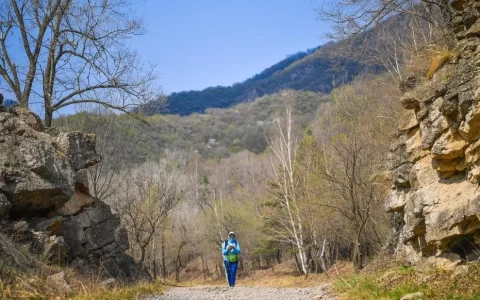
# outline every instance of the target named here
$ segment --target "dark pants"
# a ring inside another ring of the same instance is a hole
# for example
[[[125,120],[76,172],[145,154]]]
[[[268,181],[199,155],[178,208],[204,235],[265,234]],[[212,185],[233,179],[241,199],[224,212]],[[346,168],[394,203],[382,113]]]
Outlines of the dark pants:
[[[226,273],[229,284],[230,287],[234,287],[235,285],[236,274],[238,266],[238,262],[234,262],[234,263],[228,261],[224,261]]]

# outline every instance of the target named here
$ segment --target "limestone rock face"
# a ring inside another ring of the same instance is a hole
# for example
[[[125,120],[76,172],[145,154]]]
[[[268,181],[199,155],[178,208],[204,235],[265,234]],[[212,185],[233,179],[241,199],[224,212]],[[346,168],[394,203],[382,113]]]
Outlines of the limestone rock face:
[[[4,235],[0,233],[0,260],[2,264],[8,267],[14,268],[18,270],[24,271],[32,269],[36,265],[33,259],[25,254],[25,253],[17,248],[14,243]],[[0,277],[2,274],[0,271]]]
[[[104,276],[116,276],[135,279],[146,275],[140,266],[124,253],[129,247],[127,232],[120,224],[119,216],[113,215],[109,206],[89,194],[88,179],[86,169],[101,160],[95,149],[95,136],[78,132],[62,133],[56,130],[44,128],[39,117],[29,111],[18,106],[7,109],[2,106],[0,113],[0,220],[2,229],[9,230],[16,236],[16,242],[27,243],[32,253],[39,254],[47,263],[58,264],[68,264],[75,260],[83,260],[82,266],[90,269],[106,271]],[[7,254],[3,255],[0,248],[0,261],[5,259],[14,263]],[[15,218],[23,221],[14,222]]]
[[[457,56],[436,73],[431,80],[410,85],[401,101],[403,105],[408,111],[399,126],[398,139],[391,146],[390,164],[393,181],[392,191],[386,202],[386,209],[402,219],[403,224],[397,233],[398,238],[397,253],[413,263],[419,264],[423,261],[443,262],[445,260],[456,262],[458,257],[465,259],[480,249],[480,57],[480,2],[472,0],[453,1],[456,12],[454,27],[458,41]]]

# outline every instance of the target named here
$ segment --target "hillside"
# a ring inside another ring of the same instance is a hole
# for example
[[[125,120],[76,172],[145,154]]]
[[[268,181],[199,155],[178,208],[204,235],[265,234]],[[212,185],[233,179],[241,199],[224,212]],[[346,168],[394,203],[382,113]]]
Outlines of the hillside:
[[[156,115],[147,118],[149,126],[132,120],[126,116],[115,117],[121,130],[116,133],[124,136],[123,141],[131,140],[133,135],[135,140],[131,147],[121,146],[129,149],[129,156],[132,162],[141,162],[156,158],[167,149],[186,152],[197,151],[204,157],[215,158],[227,157],[234,153],[245,150],[255,153],[262,153],[266,148],[266,132],[274,118],[283,111],[286,102],[293,102],[293,113],[301,127],[305,127],[317,116],[321,104],[330,101],[330,96],[319,93],[288,90],[258,98],[255,102],[242,103],[228,109],[209,109],[203,114],[192,114],[188,116],[168,115]],[[105,129],[106,120],[105,116],[90,114],[79,114],[56,120],[55,126],[66,129],[81,128],[87,132],[97,132]]]
[[[228,108],[242,102],[252,101],[266,94],[272,94],[283,89],[291,89],[301,91],[309,91],[325,93],[329,93],[335,85],[347,82],[360,73],[367,70],[367,67],[356,61],[338,58],[337,53],[342,45],[335,43],[331,43],[289,56],[283,60],[241,83],[226,87],[222,86],[210,87],[200,91],[186,91],[172,94],[168,96],[167,108],[154,101],[140,108],[147,115],[152,115],[160,113],[169,114],[188,115],[194,113],[203,113],[209,108]]]

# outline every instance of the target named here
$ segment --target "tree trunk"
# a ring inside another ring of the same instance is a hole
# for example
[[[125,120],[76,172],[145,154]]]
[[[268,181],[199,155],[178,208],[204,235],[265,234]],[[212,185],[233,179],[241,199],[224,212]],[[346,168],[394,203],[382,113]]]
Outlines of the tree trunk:
[[[155,248],[156,244],[155,241],[155,237],[152,242],[152,251],[151,249],[152,257],[152,275],[155,280],[157,277],[156,257]]]
[[[175,274],[175,282],[178,282],[176,283],[180,282],[180,267],[177,267],[176,265]]]
[[[355,238],[353,242],[353,249],[352,260],[354,267],[355,271],[359,271],[360,270],[363,268],[363,254],[361,250],[360,243],[358,238]]]
[[[141,253],[140,262],[143,264],[145,260],[145,258],[146,246],[144,245],[145,246],[140,246]]]
[[[22,98],[18,98],[18,95],[17,97],[18,105],[23,108],[27,108],[27,109],[29,108],[28,99],[26,99],[26,100],[21,97]]]
[[[296,267],[297,274],[301,274],[301,270],[297,255],[298,254],[294,254],[295,263]]]
[[[45,107],[45,118],[44,123],[45,127],[51,127],[52,123],[53,116],[53,112],[47,107]],[[28,109],[28,106],[27,107]]]
[[[303,247],[303,243],[297,239],[297,246],[299,257],[300,255],[299,261],[300,265],[299,266],[302,273],[303,274],[307,274],[308,272],[307,268],[308,268],[306,253]]]
[[[166,261],[165,244],[165,235],[163,231],[162,230],[161,242],[161,246],[162,252],[161,256],[162,264],[162,277],[165,278],[167,277],[166,270]]]
[[[153,256],[152,263],[152,275],[155,280],[157,278],[157,274],[156,272],[157,268],[156,265],[156,261],[155,256]]]

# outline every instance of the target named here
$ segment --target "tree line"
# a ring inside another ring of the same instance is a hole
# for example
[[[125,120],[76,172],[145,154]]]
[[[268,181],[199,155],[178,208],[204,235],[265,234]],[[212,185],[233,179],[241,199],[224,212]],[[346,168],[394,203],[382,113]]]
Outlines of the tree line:
[[[227,232],[235,230],[242,243],[241,270],[247,273],[259,268],[270,267],[283,262],[293,262],[298,274],[320,273],[326,271],[338,260],[352,260],[357,269],[362,268],[369,257],[378,254],[389,235],[389,218],[383,211],[382,202],[388,189],[388,180],[384,175],[389,143],[388,135],[393,132],[400,112],[394,80],[385,76],[360,79],[349,85],[333,90],[333,101],[323,103],[309,127],[300,126],[294,107],[299,100],[294,91],[284,90],[277,95],[281,104],[263,137],[268,146],[264,152],[257,154],[244,150],[219,160],[211,160],[196,152],[174,150],[159,153],[158,157],[141,164],[128,164],[130,154],[127,150],[137,143],[138,135],[123,136],[118,120],[121,116],[106,113],[102,115],[102,121],[93,126],[88,114],[83,114],[85,122],[78,116],[74,128],[84,126],[97,134],[97,147],[104,161],[88,170],[92,190],[95,196],[110,204],[112,208],[121,218],[129,233],[132,256],[145,264],[153,275],[181,279],[181,271],[190,263],[201,264],[204,278],[222,278],[220,248]],[[378,86],[374,92],[371,85]]]
[[[240,269],[246,272],[288,261],[293,263],[298,273],[307,276],[312,272],[325,272],[338,260],[349,260],[358,271],[369,259],[379,253],[389,236],[389,216],[384,213],[382,203],[389,188],[387,161],[389,138],[401,116],[397,83],[409,75],[425,76],[429,61],[439,48],[432,50],[431,45],[451,50],[449,26],[451,15],[450,1],[363,1],[340,0],[333,11],[324,7],[320,12],[324,18],[336,20],[339,36],[354,36],[340,45],[356,45],[357,52],[344,51],[374,65],[382,64],[388,73],[374,77],[360,76],[351,83],[333,90],[330,103],[308,93],[300,97],[294,91],[285,90],[271,96],[281,105],[262,121],[268,121],[260,136],[266,148],[256,153],[241,151],[211,159],[196,149],[177,149],[158,151],[142,161],[136,160],[134,149],[142,138],[135,121],[111,113],[112,109],[131,113],[129,106],[157,97],[153,84],[154,72],[144,68],[134,53],[123,47],[122,42],[143,30],[141,22],[129,14],[130,1],[13,0],[0,4],[0,74],[21,106],[28,107],[36,98],[43,102],[45,123],[51,125],[54,112],[64,107],[81,103],[102,104],[93,111],[97,122],[91,122],[93,113],[78,114],[74,122],[58,122],[64,129],[83,129],[97,134],[98,150],[105,160],[89,170],[90,188],[94,196],[108,203],[120,217],[128,232],[131,244],[129,252],[155,276],[173,276],[178,282],[187,264],[199,259],[204,277],[222,277],[220,247],[228,231],[235,230],[242,243]],[[321,107],[315,110],[313,120],[302,124],[302,110],[295,109],[306,96]],[[389,35],[374,30],[390,28],[385,19],[404,16],[406,27]],[[13,60],[13,52],[18,45],[22,58]],[[207,131],[201,143],[213,145]],[[197,123],[189,124],[190,128],[204,122],[211,125],[207,116]],[[363,43],[368,36],[375,36],[375,43]],[[280,81],[290,76],[283,73],[275,77]],[[299,67],[297,60],[290,68]],[[368,49],[359,55],[358,49]]]

